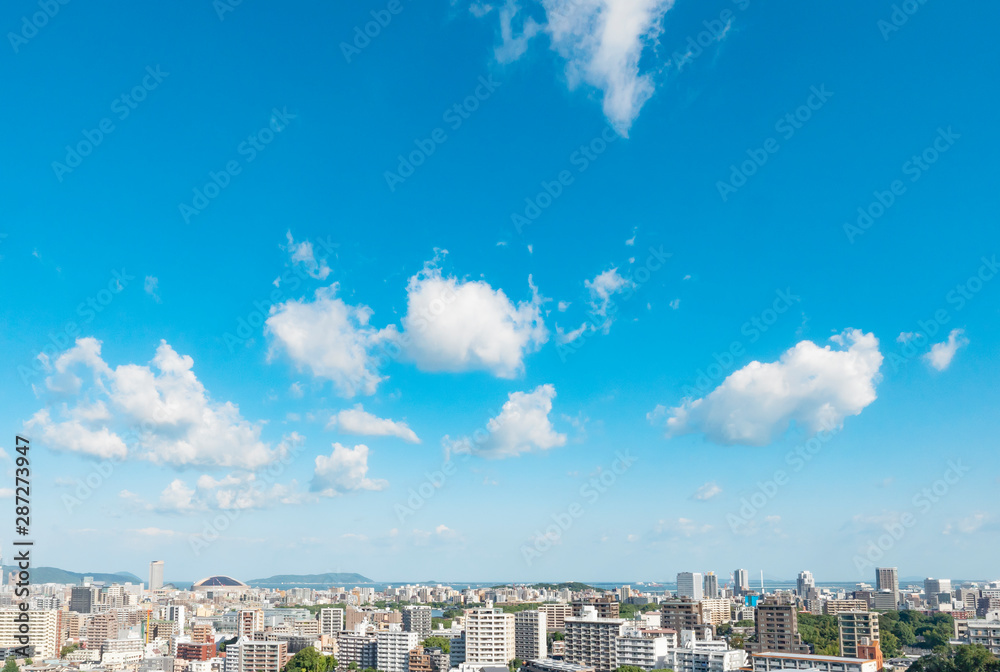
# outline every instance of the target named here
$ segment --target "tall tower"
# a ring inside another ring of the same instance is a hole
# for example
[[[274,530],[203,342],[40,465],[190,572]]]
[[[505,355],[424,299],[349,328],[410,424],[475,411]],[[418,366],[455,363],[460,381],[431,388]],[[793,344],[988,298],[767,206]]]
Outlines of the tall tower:
[[[163,580],[164,562],[161,560],[150,562],[149,577],[149,590],[155,590],[162,589],[163,585]]]
[[[738,595],[747,593],[749,590],[749,578],[748,571],[744,569],[737,569],[734,573],[734,593]]]
[[[883,567],[881,568],[876,568],[876,590],[880,592],[885,591],[890,591],[893,595],[893,603],[898,606],[899,600],[899,591],[898,568],[894,567],[888,568]]]
[[[809,570],[805,570],[800,572],[797,579],[797,586],[796,591],[799,598],[804,599],[808,597],[809,591],[810,589],[815,587],[815,582],[812,574]]]

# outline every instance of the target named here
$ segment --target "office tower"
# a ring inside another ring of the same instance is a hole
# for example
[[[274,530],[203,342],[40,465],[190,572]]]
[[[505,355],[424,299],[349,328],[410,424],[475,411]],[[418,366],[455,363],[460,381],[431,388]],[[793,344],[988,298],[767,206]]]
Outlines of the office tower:
[[[406,606],[402,613],[402,628],[404,631],[420,633],[421,640],[431,635],[431,618],[432,612],[430,606]]]
[[[583,615],[566,618],[565,660],[573,664],[593,667],[596,672],[611,672],[617,668],[616,639],[625,633],[625,620],[599,618],[596,608],[589,606],[584,608]]]
[[[709,572],[704,576],[703,583],[703,597],[712,599],[720,597],[718,582],[718,580],[714,572]]]
[[[339,632],[344,629],[344,610],[341,608],[324,608],[320,610],[320,634],[325,635],[335,635]]]
[[[734,573],[734,594],[739,595],[746,594],[749,590],[749,578],[748,571],[744,569],[737,569]]]
[[[893,567],[889,568],[876,568],[876,591],[888,591],[892,593],[893,599],[893,605],[890,609],[895,609],[899,602],[899,591],[898,568]]]
[[[703,597],[703,579],[700,573],[682,572],[677,574],[677,596],[690,598],[694,600],[701,600]]]
[[[163,580],[164,562],[160,560],[150,562],[149,575],[149,589],[154,590],[163,589]]]
[[[420,634],[412,631],[392,630],[383,630],[375,633],[376,641],[376,667],[381,672],[406,672],[410,651],[417,647],[420,641]]]
[[[798,574],[796,592],[799,597],[804,599],[809,596],[809,590],[815,587],[815,582],[812,574],[809,570],[804,570]]]
[[[546,643],[547,631],[546,613],[532,609],[515,613],[514,623],[515,627],[515,656],[524,661],[547,657],[547,647]]]
[[[88,614],[92,612],[96,599],[96,592],[94,588],[85,586],[86,587],[75,587],[71,588],[71,594],[69,606],[70,611],[84,614]]]
[[[927,578],[924,582],[924,587],[925,599],[932,604],[937,604],[943,598],[950,602],[951,596],[951,579],[939,579]]]
[[[809,646],[802,643],[798,630],[796,607],[780,599],[770,599],[759,603],[757,607],[756,623],[757,641],[751,645],[754,652],[801,653],[809,653]]]
[[[474,664],[497,665],[506,666],[515,656],[515,639],[514,614],[503,613],[500,609],[477,608],[466,611],[466,662]]]
[[[859,657],[858,652],[859,645],[869,645],[879,641],[879,620],[878,613],[865,611],[838,613],[838,621],[840,652],[841,656],[854,658]]]

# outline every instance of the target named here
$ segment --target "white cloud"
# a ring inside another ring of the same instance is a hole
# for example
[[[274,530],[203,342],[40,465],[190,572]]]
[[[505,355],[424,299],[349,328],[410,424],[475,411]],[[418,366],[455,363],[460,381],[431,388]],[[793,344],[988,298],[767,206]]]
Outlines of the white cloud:
[[[525,355],[537,351],[549,338],[540,309],[543,299],[528,277],[532,298],[515,305],[501,289],[494,289],[484,281],[461,281],[454,277],[445,277],[433,262],[428,262],[421,271],[409,279],[407,290],[407,311],[402,321],[404,333],[403,341],[406,352],[421,369],[429,371],[455,371],[486,370],[501,378],[512,378],[523,372]]]
[[[162,302],[158,294],[158,279],[154,276],[146,276],[144,280],[144,291],[152,297],[157,303]]]
[[[264,330],[273,338],[268,356],[271,361],[278,350],[284,350],[300,370],[307,366],[314,376],[330,380],[340,395],[348,398],[359,394],[372,395],[383,378],[378,371],[378,356],[374,351],[380,346],[384,347],[399,334],[393,327],[378,330],[368,325],[373,311],[365,305],[351,306],[336,296],[340,285],[335,282],[332,286],[316,289],[313,300],[292,300],[273,306]]]
[[[613,318],[613,313],[609,316],[608,312],[611,305],[613,296],[635,288],[635,283],[619,274],[617,268],[612,268],[599,274],[592,280],[585,280],[584,284],[590,292],[589,304],[594,315],[604,318],[602,328],[604,334],[609,332]]]
[[[331,417],[328,428],[336,426],[342,433],[367,436],[395,436],[411,443],[420,443],[421,441],[412,429],[404,422],[399,422],[388,419],[383,419],[365,411],[360,403],[352,409],[345,409]]]
[[[581,326],[574,330],[566,332],[556,324],[556,334],[555,339],[557,343],[562,344],[571,343],[577,339],[587,331],[590,325],[590,322],[583,322]]]
[[[356,445],[353,449],[344,446],[339,443],[334,443],[332,453],[328,456],[320,455],[315,458],[315,468],[310,490],[323,496],[330,497],[357,490],[382,490],[388,486],[388,482],[381,479],[371,479],[367,477],[369,448],[363,444]]]
[[[161,342],[150,365],[123,364],[113,369],[101,358],[101,343],[93,338],[84,338],[59,356],[54,364],[43,360],[49,373],[45,383],[48,390],[62,397],[77,396],[76,405],[65,403],[38,411],[25,425],[38,432],[49,447],[104,458],[123,458],[131,454],[159,464],[222,466],[255,469],[272,462],[279,454],[259,438],[263,424],[246,421],[234,403],[213,401],[193,371],[193,358],[177,354],[166,341]],[[87,390],[76,373],[81,367],[89,372],[93,381]]]
[[[459,540],[461,539],[460,535],[454,530],[441,523],[433,531],[427,531],[419,529],[414,529],[412,533],[412,541],[414,545],[425,545],[433,543],[442,543]]]
[[[317,261],[312,243],[308,241],[296,243],[290,230],[286,234],[288,244],[286,249],[289,252],[292,264],[301,263],[308,274],[315,279],[325,280],[332,270],[327,265],[325,258]]]
[[[722,489],[716,482],[709,482],[704,484],[698,489],[694,495],[694,499],[704,501],[712,498],[722,493]]]
[[[669,307],[674,310],[678,309],[680,304],[680,300],[679,298],[675,298],[675,299],[669,302]]]
[[[552,409],[552,401],[556,395],[554,385],[548,384],[539,386],[531,392],[516,392],[510,393],[499,414],[488,421],[486,433],[460,438],[454,441],[447,436],[441,441],[449,452],[470,453],[493,459],[499,459],[518,456],[523,453],[546,450],[565,445],[567,437],[555,430],[548,416]]]
[[[949,367],[958,349],[969,344],[969,340],[964,335],[964,330],[960,329],[953,329],[949,334],[948,339],[944,342],[933,344],[930,351],[923,356],[924,360],[928,362],[930,366],[939,371],[944,371]]]
[[[668,436],[702,432],[710,440],[718,444],[767,445],[784,433],[792,422],[811,434],[840,427],[846,417],[858,414],[877,398],[875,387],[881,378],[879,371],[883,358],[878,348],[878,340],[873,334],[851,329],[830,339],[841,349],[818,346],[810,341],[802,341],[784,353],[777,362],[763,363],[755,361],[728,376],[717,388],[703,398],[683,400],[680,406],[669,409],[659,406],[647,416],[653,423],[665,416]]]
[[[519,59],[525,52],[532,37],[542,32],[548,33],[550,47],[564,59],[568,85],[573,90],[582,83],[600,90],[603,94],[603,112],[619,134],[626,136],[642,107],[655,91],[653,76],[648,72],[640,72],[639,63],[646,48],[654,44],[662,29],[662,18],[673,5],[673,0],[539,0],[532,2],[526,12],[515,0],[508,0],[498,12],[501,42],[496,51],[497,60],[504,63]],[[483,16],[493,8],[488,5],[473,3],[471,10],[474,15]],[[536,21],[533,15],[539,6],[545,11],[543,22]]]
[[[289,387],[289,394],[294,398],[301,399],[304,395],[304,390],[302,385],[300,381],[296,381],[291,383]]]

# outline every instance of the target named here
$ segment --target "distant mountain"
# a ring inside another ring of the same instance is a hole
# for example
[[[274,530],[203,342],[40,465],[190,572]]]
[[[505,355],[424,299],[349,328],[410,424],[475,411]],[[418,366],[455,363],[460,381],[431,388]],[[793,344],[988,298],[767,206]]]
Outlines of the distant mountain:
[[[311,574],[301,575],[289,574],[277,575],[266,578],[248,580],[247,585],[285,585],[292,587],[299,585],[310,586],[319,584],[324,585],[349,584],[367,584],[374,583],[371,579],[356,573],[326,573],[322,574]]]
[[[143,583],[143,579],[127,571],[122,571],[113,573],[91,572],[78,573],[51,567],[32,567],[30,571],[31,575],[31,582],[35,584],[48,583],[77,584],[82,583],[84,576],[93,577],[94,582],[113,583]],[[18,567],[13,565],[3,565],[2,569],[5,576],[10,572],[20,571]]]

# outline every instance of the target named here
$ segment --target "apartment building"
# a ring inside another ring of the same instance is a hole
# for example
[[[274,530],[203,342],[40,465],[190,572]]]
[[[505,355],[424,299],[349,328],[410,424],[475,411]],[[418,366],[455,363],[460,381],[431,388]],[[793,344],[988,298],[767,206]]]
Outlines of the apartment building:
[[[344,610],[341,608],[321,608],[319,615],[319,631],[321,635],[335,635],[344,629],[345,620],[344,617]]]
[[[645,670],[662,669],[667,668],[668,650],[677,646],[676,632],[660,629],[650,630],[626,627],[624,634],[616,638],[615,645],[616,663],[619,667],[628,665],[637,666]]]
[[[727,599],[718,598],[714,599],[705,598],[701,601],[703,618],[705,622],[710,623],[715,626],[731,621],[732,603]]]
[[[196,643],[214,643],[215,641],[213,627],[211,623],[196,623],[192,625],[191,632],[192,641]]]
[[[624,634],[626,619],[609,619],[598,617],[596,607],[586,606],[581,616],[566,618],[565,659],[571,663],[593,667],[599,672],[611,672],[618,667],[616,653],[616,640]]]
[[[252,637],[255,632],[259,632],[263,630],[263,614],[260,610],[254,609],[245,609],[239,611],[237,617],[237,635],[241,637]]]
[[[687,630],[691,630],[699,633],[699,638],[706,638],[706,628],[710,636],[713,628],[704,616],[704,609],[701,602],[688,599],[672,599],[660,603],[660,627],[680,632]]]
[[[527,662],[526,672],[596,672],[593,667],[575,664],[562,660],[547,658],[532,660]]]
[[[224,672],[280,672],[287,662],[289,658],[286,641],[275,641],[255,640],[242,636],[234,643],[227,646],[224,667]]]
[[[868,645],[879,641],[879,620],[878,613],[865,611],[851,611],[838,614],[839,643],[841,656],[848,657],[858,657],[858,645]]]
[[[189,642],[178,642],[176,645],[175,658],[190,661],[206,661],[215,656],[216,649],[214,644]]]
[[[419,633],[393,629],[391,630],[380,630],[375,633],[376,643],[376,667],[381,672],[407,672],[410,652],[418,646],[421,638]]]
[[[427,637],[431,634],[432,612],[430,606],[406,606],[402,613],[402,627],[404,631],[415,632],[419,633],[422,639]]]
[[[539,611],[546,613],[546,618],[547,628],[549,632],[558,631],[562,632],[565,628],[565,618],[573,615],[573,608],[571,604],[553,603],[545,603],[539,606]]]
[[[868,610],[868,604],[866,600],[858,599],[832,599],[826,601],[824,605],[824,613],[828,615],[836,615],[846,612],[859,612]]]
[[[0,612],[0,648],[6,649],[19,647],[24,645],[24,641],[19,641],[18,637],[23,636],[19,629],[26,615],[30,628],[30,641],[28,645],[34,647],[34,658],[57,658],[62,645],[62,636],[61,611],[51,610],[34,610],[22,611],[18,608],[2,608]]]
[[[619,608],[619,604],[614,596],[609,596],[605,597],[588,597],[572,601],[572,616],[581,616],[585,607],[590,606],[595,607],[598,617],[603,618],[618,618],[620,614]]]
[[[514,614],[505,613],[500,609],[478,608],[465,611],[466,643],[466,663],[480,665],[507,665],[515,656],[515,633]]]
[[[408,672],[449,672],[450,666],[450,659],[449,654],[444,652],[438,648],[427,648],[419,645],[410,651],[408,659]]]
[[[538,610],[526,610],[514,614],[515,640],[515,656],[524,661],[547,657],[547,623],[546,614]]]
[[[1000,621],[978,620],[955,620],[956,636],[961,636],[960,634],[964,629],[964,638],[971,644],[979,644],[987,648],[995,655],[1000,655]]]
[[[337,660],[343,667],[347,667],[351,662],[356,663],[359,669],[372,668],[376,667],[376,653],[377,643],[375,635],[361,632],[340,631],[336,636],[337,648]]]
[[[756,627],[757,641],[752,646],[752,651],[757,653],[768,652],[791,653],[809,653],[809,646],[801,642],[801,637],[798,631],[798,625],[796,609],[794,605],[779,599],[771,599],[757,604]]]
[[[729,649],[725,641],[720,639],[697,639],[695,631],[681,631],[680,646],[667,649],[665,663],[662,667],[671,669],[675,672],[734,672],[744,666],[746,662],[746,652],[741,649]]]
[[[781,670],[808,670],[822,672],[878,672],[877,660],[872,659],[846,658],[835,656],[807,655],[798,654],[770,652],[766,653],[750,653],[751,663],[751,669],[755,672],[775,672]]]

